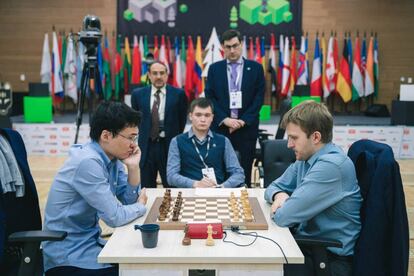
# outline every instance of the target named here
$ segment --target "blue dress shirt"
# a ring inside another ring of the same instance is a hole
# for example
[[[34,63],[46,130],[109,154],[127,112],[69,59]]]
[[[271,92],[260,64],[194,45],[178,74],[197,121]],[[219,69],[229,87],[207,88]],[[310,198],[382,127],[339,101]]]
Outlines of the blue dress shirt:
[[[70,150],[69,157],[56,176],[50,190],[45,211],[44,229],[54,231],[65,231],[69,233],[63,241],[49,242],[43,242],[44,265],[45,271],[56,266],[74,266],[87,269],[97,269],[109,267],[109,264],[97,264],[97,257],[105,243],[100,237],[101,230],[98,223],[99,218],[112,227],[117,227],[127,223],[145,214],[146,210],[145,206],[137,202],[140,186],[133,186],[128,183],[123,164],[117,159],[110,160],[98,143],[92,142],[84,145],[74,145]]]
[[[343,248],[329,248],[333,253],[344,256],[352,255],[361,228],[360,217],[360,209],[362,200],[353,163],[343,152],[340,148],[332,144],[328,143],[306,161],[297,161],[288,168],[283,175],[271,183],[265,191],[265,200],[272,204],[274,195],[279,192],[287,192],[290,196],[276,212],[273,218],[277,225],[284,227],[289,227],[299,224],[297,234],[308,236],[321,237],[338,240],[343,243]]]
[[[192,188],[195,181],[198,181],[202,179],[193,179],[183,176],[181,170],[181,158],[177,142],[177,137],[174,137],[170,144],[167,165],[167,175],[168,183],[171,185],[182,188]],[[230,176],[222,183],[217,183],[226,188],[231,188],[240,186],[245,180],[244,172],[240,165],[234,150],[228,138],[224,137],[225,142],[224,151],[224,162],[225,166],[224,171]],[[192,139],[195,135],[192,130],[192,127],[188,132],[188,139]],[[213,139],[214,135],[213,132],[209,129],[207,136]],[[200,145],[205,143],[207,141],[207,137],[202,141],[197,141]],[[189,156],[184,156],[182,160],[188,160]],[[201,173],[203,167],[200,161],[200,167],[199,169]],[[196,151],[191,143],[192,150]],[[198,154],[197,156],[197,162],[198,160]]]

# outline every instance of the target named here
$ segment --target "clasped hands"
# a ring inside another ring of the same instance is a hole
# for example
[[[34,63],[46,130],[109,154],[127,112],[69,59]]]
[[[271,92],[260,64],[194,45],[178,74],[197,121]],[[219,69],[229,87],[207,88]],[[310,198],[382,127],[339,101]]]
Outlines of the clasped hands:
[[[277,210],[278,208],[282,207],[282,206],[284,203],[289,197],[289,195],[287,193],[283,192],[279,192],[274,196],[274,200],[272,205],[271,207],[271,211],[273,215]]]
[[[246,123],[243,120],[239,119],[235,119],[227,117],[223,122],[229,129],[230,134],[241,128],[245,126]]]

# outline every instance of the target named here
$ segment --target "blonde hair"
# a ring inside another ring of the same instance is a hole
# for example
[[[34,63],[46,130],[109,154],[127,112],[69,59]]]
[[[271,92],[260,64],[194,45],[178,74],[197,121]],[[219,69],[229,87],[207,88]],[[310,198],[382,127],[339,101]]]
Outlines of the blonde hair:
[[[321,133],[321,141],[326,144],[332,141],[333,118],[331,114],[325,105],[311,100],[307,100],[296,106],[287,112],[284,116],[281,125],[285,129],[288,123],[292,123],[297,125],[306,133],[308,138],[309,138],[311,134],[317,131]]]

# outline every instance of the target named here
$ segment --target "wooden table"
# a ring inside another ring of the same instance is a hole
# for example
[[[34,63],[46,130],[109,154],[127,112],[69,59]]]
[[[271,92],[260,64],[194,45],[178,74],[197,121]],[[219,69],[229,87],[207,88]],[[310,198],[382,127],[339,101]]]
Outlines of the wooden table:
[[[98,257],[98,263],[119,263],[120,276],[139,275],[188,275],[188,269],[216,269],[216,275],[224,276],[229,275],[245,276],[260,275],[283,275],[284,256],[280,250],[273,242],[259,238],[253,245],[246,247],[240,247],[230,243],[225,243],[221,240],[215,240],[215,246],[205,246],[205,240],[193,239],[190,246],[182,246],[183,231],[177,230],[160,230],[157,248],[149,249],[143,248],[140,232],[134,230],[133,226],[144,222],[145,216],[116,229]],[[288,229],[279,227],[270,219],[270,205],[265,202],[263,197],[264,189],[248,189],[249,196],[258,198],[260,205],[263,210],[269,226],[269,230],[257,230],[257,234],[273,239],[282,247],[289,263],[304,263],[304,257]],[[242,236],[227,230],[228,235],[227,239],[242,244],[247,244],[252,241],[253,237]],[[146,189],[149,199],[147,205],[149,210],[155,198],[163,195],[165,189]],[[177,194],[178,190],[183,192],[183,197],[190,197],[199,196],[200,190],[192,189],[172,189],[172,195]],[[227,189],[220,189],[225,193]]]

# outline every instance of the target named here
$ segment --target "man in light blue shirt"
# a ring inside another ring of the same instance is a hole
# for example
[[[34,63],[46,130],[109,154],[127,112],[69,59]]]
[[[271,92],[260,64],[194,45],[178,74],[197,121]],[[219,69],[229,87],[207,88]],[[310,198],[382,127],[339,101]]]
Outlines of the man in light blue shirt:
[[[243,170],[240,165],[235,152],[228,138],[222,135],[215,133],[210,130],[210,126],[213,120],[213,107],[211,101],[206,98],[198,98],[191,103],[190,107],[189,118],[192,124],[191,128],[188,132],[178,135],[171,141],[169,149],[167,165],[167,178],[170,185],[183,188],[204,188],[223,187],[228,188],[237,187],[243,185],[245,179]]]
[[[147,198],[144,188],[140,191],[139,169],[140,151],[137,145],[138,127],[140,120],[140,113],[122,103],[110,102],[103,102],[97,109],[90,122],[90,136],[92,141],[84,145],[76,145],[72,146],[69,157],[56,176],[50,190],[45,211],[44,229],[54,231],[65,231],[69,234],[63,241],[49,242],[43,242],[44,267],[47,275],[118,275],[117,267],[106,264],[97,264],[97,257],[105,243],[100,237],[101,230],[98,223],[99,218],[112,227],[117,227],[125,224],[145,214]],[[124,171],[126,166],[128,174]]]
[[[332,275],[352,275],[352,256],[354,252],[354,247],[361,228],[359,211],[362,201],[353,163],[340,148],[331,143],[332,139],[333,119],[325,105],[311,101],[307,101],[290,110],[283,118],[282,125],[286,130],[288,137],[288,147],[294,150],[297,161],[288,168],[282,176],[272,182],[265,192],[265,199],[272,204],[273,220],[281,227],[292,227],[297,226],[296,234],[312,237],[320,237],[342,241],[343,248],[328,248]],[[313,269],[310,265],[312,256],[307,248],[301,248],[305,256],[305,265],[302,265],[298,272],[298,265],[293,268],[289,265],[285,267],[285,275],[311,275]]]

